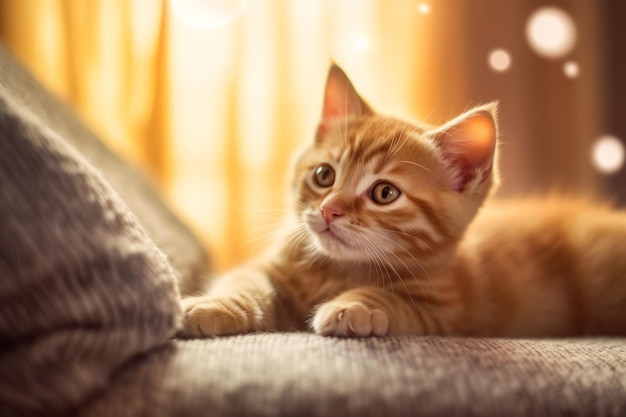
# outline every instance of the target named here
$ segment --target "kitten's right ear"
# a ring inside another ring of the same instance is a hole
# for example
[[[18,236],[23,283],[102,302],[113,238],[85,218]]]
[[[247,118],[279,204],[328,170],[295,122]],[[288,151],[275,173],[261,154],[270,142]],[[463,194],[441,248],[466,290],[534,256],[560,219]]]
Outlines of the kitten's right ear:
[[[480,188],[492,175],[492,169],[494,161],[498,133],[497,120],[497,103],[494,102],[474,109],[467,112],[437,129],[431,134],[440,149],[453,174],[452,189],[461,192],[473,192]]]
[[[372,113],[369,107],[359,95],[347,76],[339,66],[333,63],[330,68],[328,74],[325,88],[323,108],[321,121],[318,130],[318,134],[326,132],[331,121],[335,119]]]

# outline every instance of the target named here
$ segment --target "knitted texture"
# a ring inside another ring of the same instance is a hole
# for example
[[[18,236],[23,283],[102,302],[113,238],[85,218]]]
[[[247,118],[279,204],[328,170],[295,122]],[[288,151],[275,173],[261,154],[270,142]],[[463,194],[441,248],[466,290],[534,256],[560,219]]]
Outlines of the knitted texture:
[[[481,339],[410,336],[387,338],[349,339],[326,338],[305,333],[249,334],[248,335],[200,340],[177,341],[142,361],[137,361],[122,375],[112,389],[84,410],[84,416],[209,416],[317,416],[321,417],[466,416],[626,416],[626,339],[565,339],[543,340]]]
[[[175,332],[180,320],[180,315],[175,275],[165,257],[146,235],[130,211],[99,173],[76,152],[57,134],[25,108],[16,103],[3,87],[0,94],[0,415],[60,414],[69,412],[105,388],[114,374],[131,358],[166,342]]]
[[[173,213],[167,206],[156,191],[149,179],[138,170],[121,159],[105,146],[83,123],[70,108],[48,92],[28,73],[19,64],[0,43],[0,89],[8,104],[13,107],[19,107],[40,120],[42,124],[59,135],[66,142],[80,153],[82,157],[98,170],[109,184],[113,187],[133,213],[137,216],[148,235],[167,256],[179,278],[181,293],[190,294],[199,290],[203,284],[202,278],[208,273],[209,261],[206,252],[198,240]]]

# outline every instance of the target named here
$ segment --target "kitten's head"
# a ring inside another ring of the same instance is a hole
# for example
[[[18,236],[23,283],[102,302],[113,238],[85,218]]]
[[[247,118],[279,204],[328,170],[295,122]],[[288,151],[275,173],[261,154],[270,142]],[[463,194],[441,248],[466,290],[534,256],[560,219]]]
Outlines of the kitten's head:
[[[342,70],[334,64],[329,71],[325,92],[322,117],[314,143],[298,161],[294,183],[298,215],[304,225],[313,249],[336,260],[368,261],[378,263],[397,263],[412,259],[424,263],[437,257],[440,252],[455,245],[474,216],[495,182],[494,163],[497,133],[496,104],[478,107],[441,126],[436,127],[410,123],[376,114],[360,97]]]

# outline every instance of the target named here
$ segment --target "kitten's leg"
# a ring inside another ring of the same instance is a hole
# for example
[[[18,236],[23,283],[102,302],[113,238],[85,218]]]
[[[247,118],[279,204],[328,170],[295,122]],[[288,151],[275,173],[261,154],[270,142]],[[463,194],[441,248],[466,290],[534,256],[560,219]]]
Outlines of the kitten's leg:
[[[253,269],[240,269],[217,279],[210,288],[206,295],[182,299],[183,316],[183,329],[179,334],[183,337],[201,337],[237,334],[274,329],[275,292],[268,277],[264,272]]]
[[[319,306],[312,321],[312,327],[315,332],[325,336],[356,337],[379,336],[405,334],[422,334],[426,333],[424,322],[417,308],[408,299],[372,286],[346,291],[330,301]]]

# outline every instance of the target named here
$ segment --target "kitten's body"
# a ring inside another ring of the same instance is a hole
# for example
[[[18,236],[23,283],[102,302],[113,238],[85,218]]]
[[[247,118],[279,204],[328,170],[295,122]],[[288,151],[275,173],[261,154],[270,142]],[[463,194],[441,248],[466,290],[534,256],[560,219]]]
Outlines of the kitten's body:
[[[414,125],[377,115],[361,100],[341,70],[333,66],[328,79],[322,120],[315,143],[298,161],[293,186],[296,201],[295,232],[266,257],[216,280],[204,294],[184,300],[185,318],[183,335],[204,336],[271,330],[313,330],[323,335],[360,336],[398,334],[448,334],[486,336],[557,336],[591,334],[626,334],[626,234],[626,214],[580,201],[550,199],[489,204],[480,208],[495,182],[493,170],[497,131],[494,105],[477,108],[441,127]]]
[[[618,212],[581,200],[551,198],[547,199],[502,202],[486,205],[469,227],[446,274],[453,277],[452,287],[456,288],[464,308],[456,328],[463,333],[473,335],[530,336],[558,336],[592,334],[626,334],[626,258],[623,253],[626,240],[626,213]]]

